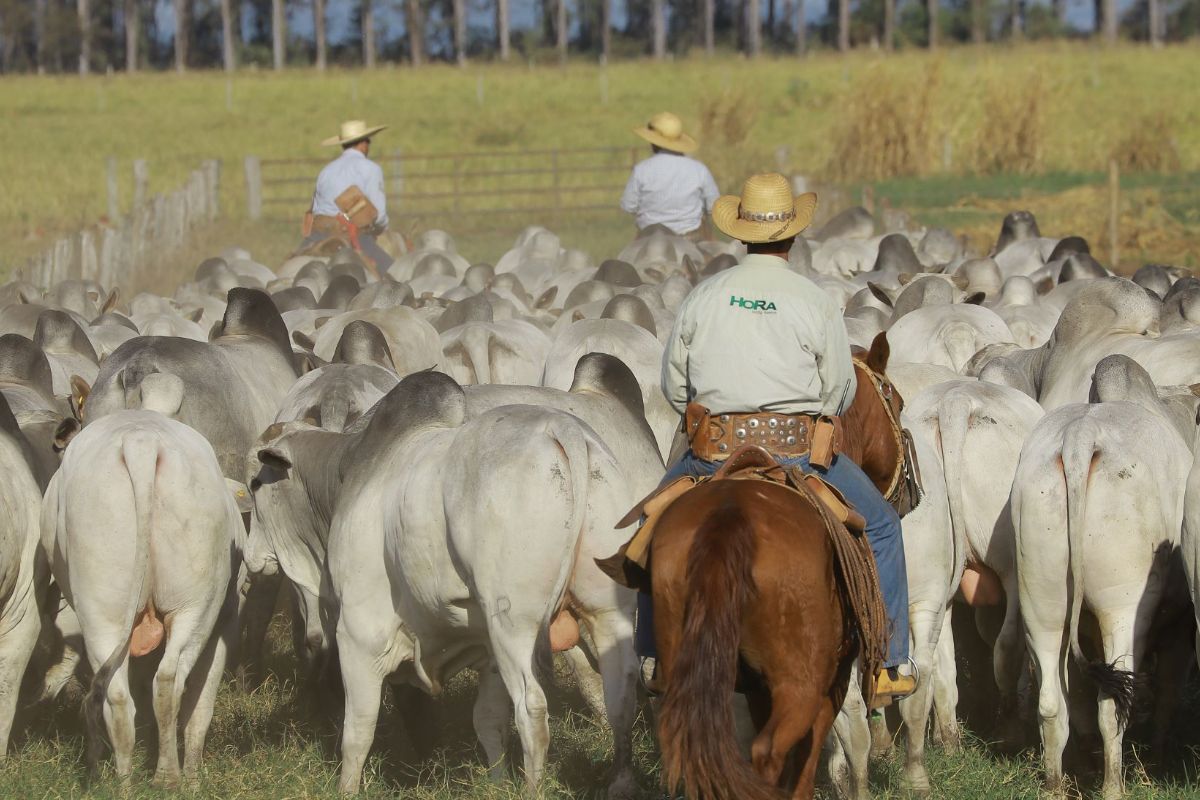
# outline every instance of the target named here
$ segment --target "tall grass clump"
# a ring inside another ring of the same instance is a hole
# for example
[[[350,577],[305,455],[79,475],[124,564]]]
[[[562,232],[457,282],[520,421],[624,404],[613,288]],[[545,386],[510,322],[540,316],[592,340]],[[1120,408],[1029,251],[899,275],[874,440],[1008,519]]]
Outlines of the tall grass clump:
[[[983,117],[975,136],[970,166],[975,172],[983,174],[1011,173],[1020,174],[1034,174],[1042,168],[1045,148],[1046,125],[1045,121],[1048,93],[1040,73],[1031,72],[1025,80],[1014,80],[1008,76],[995,79],[986,84],[983,100]]]
[[[698,127],[703,159],[713,173],[719,185],[731,192],[749,175],[764,169],[762,153],[750,144],[752,133],[759,116],[759,105],[752,93],[741,87],[734,87],[704,94],[698,99]]]
[[[1165,111],[1140,119],[1136,119],[1130,129],[1117,143],[1113,152],[1113,157],[1123,171],[1163,173],[1179,170],[1181,166],[1179,151],[1173,133],[1177,125]]]
[[[907,82],[880,65],[872,66],[854,85],[842,103],[836,104],[840,112],[840,120],[834,131],[834,149],[825,171],[827,178],[836,181],[876,181],[894,177],[920,175],[930,168],[936,147],[937,127],[934,117],[935,98],[940,84],[941,67],[939,62],[934,62],[917,74],[915,84]]]

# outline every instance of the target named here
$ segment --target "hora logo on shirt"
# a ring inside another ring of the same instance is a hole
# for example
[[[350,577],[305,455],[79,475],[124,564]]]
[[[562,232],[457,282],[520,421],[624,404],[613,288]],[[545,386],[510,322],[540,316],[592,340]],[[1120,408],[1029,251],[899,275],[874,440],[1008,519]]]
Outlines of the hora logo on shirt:
[[[739,297],[731,294],[729,306],[737,306],[743,309],[748,310],[765,313],[769,312],[773,313],[777,311],[776,305],[773,301],[758,299],[754,299]]]

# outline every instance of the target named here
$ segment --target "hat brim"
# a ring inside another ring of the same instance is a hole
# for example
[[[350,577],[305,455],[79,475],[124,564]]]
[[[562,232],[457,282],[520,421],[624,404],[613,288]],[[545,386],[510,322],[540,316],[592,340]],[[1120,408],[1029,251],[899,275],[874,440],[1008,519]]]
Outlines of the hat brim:
[[[718,229],[733,239],[748,243],[766,243],[784,240],[799,235],[811,223],[817,204],[817,194],[810,192],[794,198],[793,205],[794,217],[785,224],[778,222],[762,222],[741,219],[738,213],[741,201],[741,197],[730,195],[720,197],[715,203],[711,212],[714,223]]]
[[[633,133],[654,145],[667,150],[686,154],[694,152],[700,147],[698,143],[692,136],[682,132],[679,137],[675,139],[667,138],[658,132],[646,127],[637,127],[632,129]]]
[[[371,138],[388,127],[387,125],[380,125],[369,128],[363,133],[354,137],[344,138],[337,136],[331,137],[321,142],[321,146],[334,146],[339,145],[343,146],[351,144]]]

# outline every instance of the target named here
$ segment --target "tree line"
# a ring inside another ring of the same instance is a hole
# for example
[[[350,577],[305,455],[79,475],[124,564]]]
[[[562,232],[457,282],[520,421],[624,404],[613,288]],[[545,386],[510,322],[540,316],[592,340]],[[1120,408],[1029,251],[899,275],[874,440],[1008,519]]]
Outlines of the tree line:
[[[539,25],[533,30],[512,30],[510,0],[173,0],[170,30],[160,30],[156,11],[162,0],[0,0],[0,71],[88,72],[110,70],[220,68],[231,71],[248,62],[281,70],[290,65],[311,65],[323,70],[331,63],[372,67],[383,60],[419,64],[431,60],[465,61],[469,58],[513,59],[514,51],[529,59],[546,50],[565,61],[570,53],[601,58],[651,56],[659,59],[697,49],[711,56],[717,49],[736,50],[753,57],[765,52],[804,52],[817,46],[847,51],[854,46],[935,48],[943,41],[980,43],[1000,39],[1094,36],[1111,43],[1124,36],[1158,45],[1168,39],[1188,39],[1200,33],[1200,0],[1138,0],[1121,15],[1116,0],[1083,0],[1094,4],[1094,30],[1081,32],[1066,25],[1067,0],[1051,0],[1048,5],[1015,0],[829,0],[820,20],[806,19],[803,0],[627,0],[623,25],[614,27],[612,0],[536,0]],[[329,5],[344,2],[352,12],[356,34],[339,43],[328,41]],[[312,14],[312,36],[288,36],[289,13]],[[383,13],[402,15],[405,34],[389,39],[379,37]],[[488,25],[469,25],[469,1],[477,19],[486,14]]]

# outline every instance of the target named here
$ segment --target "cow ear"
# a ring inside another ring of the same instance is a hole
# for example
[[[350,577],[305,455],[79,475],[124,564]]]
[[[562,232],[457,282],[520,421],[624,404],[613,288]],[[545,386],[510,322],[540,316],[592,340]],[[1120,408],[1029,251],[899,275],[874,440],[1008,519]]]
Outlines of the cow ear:
[[[315,351],[315,341],[302,332],[298,330],[292,332],[292,339],[294,343],[306,352],[311,353]]]
[[[695,264],[689,255],[684,255],[682,265],[686,273],[689,282],[696,284],[700,278],[700,273]]]
[[[64,451],[69,443],[79,431],[82,427],[80,422],[72,416],[61,421],[55,430],[53,442],[53,448],[56,453],[60,453]]]
[[[949,277],[953,285],[960,290],[964,291],[968,288],[969,284],[968,278],[962,274],[956,273]]]
[[[246,514],[253,510],[253,500],[251,494],[245,485],[240,482],[227,478],[225,478],[226,484],[234,499],[238,509],[239,514]]]
[[[646,277],[660,284],[664,280],[665,276],[663,272],[655,268],[646,268]]]
[[[191,321],[198,324],[202,318],[205,310],[201,307],[195,309],[186,315],[186,318]]]
[[[884,289],[877,284],[869,281],[867,286],[872,295],[881,302],[890,308],[894,308],[893,300]]]
[[[534,309],[544,309],[548,308],[557,296],[558,290],[558,286],[552,286],[540,295],[537,299],[534,305]]]
[[[1195,383],[1197,384],[1192,384],[1188,387],[1191,393],[1196,396],[1200,396],[1200,383]]]
[[[258,458],[263,465],[282,472],[286,472],[292,468],[292,462],[283,451],[273,446],[260,449],[258,452]]]
[[[99,293],[95,291],[88,291],[86,294],[89,300],[90,300],[94,303],[99,301],[100,297]]]
[[[209,332],[208,339],[211,342],[223,335],[224,331],[224,320],[219,320],[214,323]]]
[[[572,313],[572,322],[577,322],[586,319],[585,315],[582,311],[576,310]]]
[[[86,402],[90,394],[91,388],[85,379],[77,375],[72,374],[70,378],[71,394],[70,392],[69,403],[73,417],[78,421],[82,422],[83,413]]]
[[[1038,295],[1044,295],[1050,292],[1055,286],[1053,279],[1048,276],[1045,276],[1035,284],[1035,289]]]
[[[897,280],[900,285],[904,286],[910,283],[915,277],[913,273],[901,273],[897,276]]]
[[[870,369],[881,375],[885,373],[890,356],[890,346],[885,332],[881,332],[875,336],[866,357],[865,362]]]
[[[320,329],[327,321],[333,317],[327,316],[325,317],[319,317],[314,320],[314,329]]]
[[[966,297],[963,301],[966,304],[977,305],[981,305],[986,298],[986,294],[983,292],[974,292]]]
[[[111,312],[116,306],[120,298],[119,288],[114,287],[109,293],[104,302],[100,311],[101,315]]]

